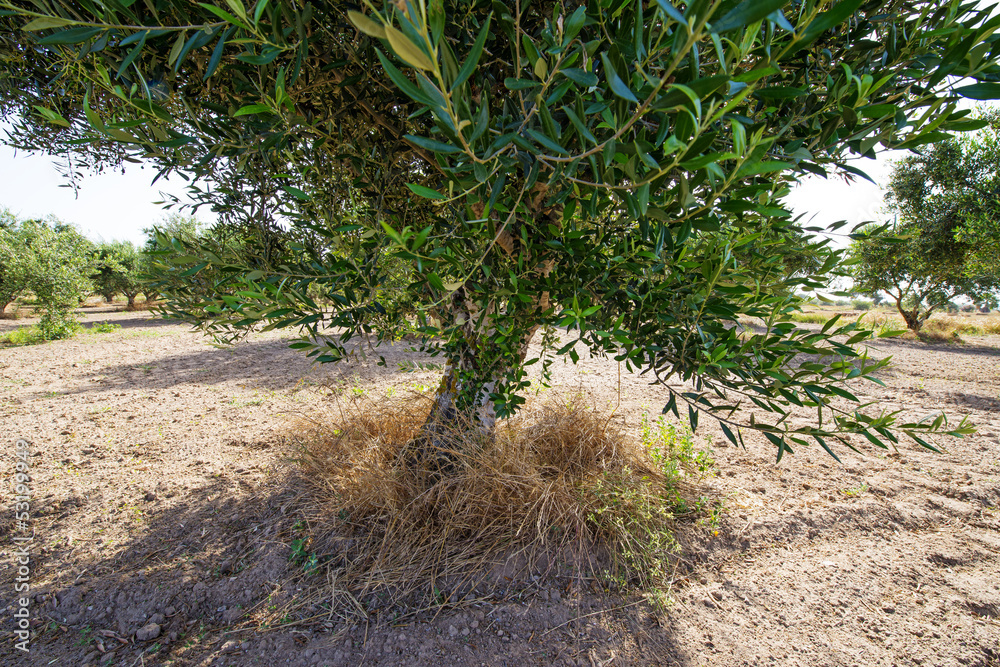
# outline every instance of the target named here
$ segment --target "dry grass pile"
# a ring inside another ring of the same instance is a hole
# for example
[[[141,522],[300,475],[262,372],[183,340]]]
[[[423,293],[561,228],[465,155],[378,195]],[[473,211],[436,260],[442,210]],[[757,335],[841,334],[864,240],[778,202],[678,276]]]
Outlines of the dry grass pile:
[[[995,335],[1000,334],[1000,315],[995,314],[986,316],[937,315],[929,319],[922,328],[921,333],[940,339],[954,339],[963,334],[968,335]]]
[[[307,546],[297,545],[313,569],[325,564],[331,580],[359,606],[411,610],[492,594],[535,576],[597,578],[603,588],[634,585],[653,591],[663,582],[676,545],[672,535],[679,519],[696,515],[704,500],[692,502],[695,480],[713,465],[708,453],[696,451],[691,436],[662,423],[645,426],[641,440],[630,439],[579,400],[549,402],[529,409],[500,426],[492,439],[457,428],[434,446],[418,437],[430,406],[427,398],[390,402],[359,401],[326,422],[297,423],[293,437],[299,445],[300,481],[305,487],[303,512],[309,535]]]
[[[879,333],[890,331],[904,332],[903,338],[918,338],[926,341],[949,342],[961,341],[961,335],[975,336],[1000,334],[1000,315],[952,315],[940,313],[935,314],[925,322],[918,335],[914,336],[907,328],[900,315],[872,312],[860,317],[861,326]]]
[[[127,312],[144,311],[148,311],[153,310],[162,305],[162,301],[158,300],[137,300],[131,307],[126,304],[123,310]]]
[[[787,320],[800,323],[824,324],[837,313],[817,312],[793,312],[787,315]]]

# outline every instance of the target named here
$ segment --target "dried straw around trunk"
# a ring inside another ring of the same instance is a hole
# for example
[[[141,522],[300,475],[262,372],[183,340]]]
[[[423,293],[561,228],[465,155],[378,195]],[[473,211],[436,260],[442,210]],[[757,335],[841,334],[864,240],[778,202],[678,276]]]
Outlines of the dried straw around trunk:
[[[628,437],[577,398],[539,404],[500,424],[494,438],[481,438],[459,428],[439,443],[441,456],[420,455],[413,443],[431,407],[426,396],[407,400],[354,402],[321,419],[300,420],[293,426],[303,513],[311,536],[308,547],[356,608],[393,607],[399,612],[490,595],[541,577],[597,579],[603,589],[632,586],[655,589],[666,575],[676,546],[672,536],[680,513],[690,513],[691,477],[685,458],[672,455],[670,442],[657,446]]]

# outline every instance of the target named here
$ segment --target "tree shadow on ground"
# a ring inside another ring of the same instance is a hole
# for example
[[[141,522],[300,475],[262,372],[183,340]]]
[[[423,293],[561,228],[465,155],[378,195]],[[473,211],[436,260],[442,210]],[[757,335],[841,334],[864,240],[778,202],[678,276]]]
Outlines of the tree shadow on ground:
[[[1000,357],[1000,346],[991,344],[987,341],[963,342],[926,342],[918,340],[911,340],[896,338],[883,338],[875,341],[865,342],[869,347],[891,353],[892,348],[902,348],[919,351],[923,350],[947,352],[961,357],[966,356],[972,357],[989,356]],[[995,339],[1000,343],[1000,338]]]
[[[128,361],[87,371],[81,375],[90,384],[67,390],[61,394],[97,394],[130,390],[149,391],[175,388],[186,384],[211,385],[235,381],[244,382],[256,389],[268,391],[290,389],[302,384],[305,377],[313,384],[335,384],[353,381],[354,375],[363,374],[366,382],[407,373],[399,365],[415,357],[408,344],[385,345],[363,358],[357,355],[329,364],[315,364],[301,352],[288,347],[289,341],[281,339],[267,340],[245,341],[228,348],[205,347],[181,352],[152,361]],[[381,354],[386,360],[386,366],[377,366]]]
[[[281,515],[291,497],[286,489],[264,485],[249,496],[246,492],[247,482],[237,473],[224,473],[190,490],[166,480],[144,494],[103,508],[112,516],[95,518],[91,526],[78,526],[76,547],[65,541],[35,559],[35,577],[46,577],[52,569],[63,570],[34,599],[40,634],[33,642],[33,650],[44,656],[43,665],[56,658],[62,664],[85,664],[84,657],[93,650],[117,653],[112,664],[127,664],[142,657],[159,663],[177,649],[180,657],[212,650],[222,629],[232,626],[273,590],[276,580],[289,576],[287,550],[278,532],[288,528]],[[131,529],[129,538],[122,545],[93,543],[79,549],[81,529],[95,535],[102,531],[98,524],[116,522],[115,514],[141,510],[144,521]],[[46,532],[64,532],[78,510],[64,502],[69,508]],[[157,637],[144,641],[134,633],[154,620],[161,627]],[[251,577],[241,576],[249,563],[266,562],[266,573],[259,570]],[[100,491],[97,496],[76,500],[78,507],[105,503]]]
[[[474,642],[442,631],[473,607],[440,607],[409,620],[406,629],[413,646],[400,646],[398,656],[371,657],[380,651],[386,637],[398,630],[386,608],[348,609],[324,606],[337,582],[337,558],[323,558],[315,571],[307,575],[301,556],[310,543],[297,507],[302,491],[291,476],[247,478],[246,471],[230,470],[191,489],[165,481],[124,505],[141,507],[144,519],[121,545],[87,544],[87,548],[60,543],[35,561],[35,574],[52,582],[34,590],[33,610],[38,636],[32,640],[33,664],[85,664],[88,660],[105,664],[161,663],[207,664],[220,657],[233,664],[324,664],[329,665],[388,664],[438,665],[443,656],[457,664],[537,664],[539,656],[572,658],[584,662],[612,650],[650,657],[636,664],[687,664],[691,651],[678,646],[670,628],[654,622],[651,607],[614,596],[590,597],[585,604],[561,611],[569,618],[557,632],[542,632],[530,647],[523,640],[530,630],[512,624],[503,626],[522,636],[522,642],[503,642],[490,631]],[[527,580],[519,593],[508,582],[505,597],[481,598],[476,608],[486,610],[485,627],[501,616],[513,624],[520,613],[508,613],[513,602],[517,610],[545,609],[548,605],[532,603],[534,582]],[[583,639],[585,628],[599,616],[629,630],[613,642]],[[436,641],[436,655],[416,659],[421,635]],[[47,532],[64,532],[78,510],[70,508]],[[562,616],[536,620],[539,630],[562,623]],[[80,501],[77,506],[104,502],[101,496]],[[97,526],[76,526],[74,532],[81,536]]]

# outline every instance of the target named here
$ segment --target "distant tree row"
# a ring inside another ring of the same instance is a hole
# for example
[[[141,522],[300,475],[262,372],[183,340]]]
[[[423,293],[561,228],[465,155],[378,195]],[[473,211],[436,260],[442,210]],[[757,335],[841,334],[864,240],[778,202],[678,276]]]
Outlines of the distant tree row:
[[[149,281],[146,275],[148,262],[147,255],[130,241],[115,241],[97,245],[95,271],[91,277],[94,287],[94,292],[102,296],[108,303],[112,303],[116,295],[121,294],[127,299],[127,309],[135,309],[136,299],[142,293],[148,302],[154,300],[157,293],[149,288]]]
[[[155,228],[147,229],[147,244],[141,248],[128,241],[118,241],[95,243],[86,238],[76,227],[51,216],[41,219],[20,219],[8,210],[0,209],[0,313],[6,312],[8,306],[27,293],[31,293],[42,315],[38,326],[42,337],[49,340],[69,337],[79,328],[72,313],[88,295],[98,294],[110,303],[119,294],[127,299],[127,309],[136,309],[138,296],[143,295],[147,303],[155,300],[158,293],[155,286],[161,277],[149,251],[157,251],[156,233],[165,231],[174,236],[188,236],[193,240],[210,232],[194,218],[177,215],[170,215]]]

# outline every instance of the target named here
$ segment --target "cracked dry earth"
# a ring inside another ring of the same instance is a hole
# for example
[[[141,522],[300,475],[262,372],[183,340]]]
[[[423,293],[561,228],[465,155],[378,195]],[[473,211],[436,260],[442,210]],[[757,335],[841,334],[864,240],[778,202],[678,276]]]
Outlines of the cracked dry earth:
[[[274,617],[300,594],[302,568],[294,562],[288,528],[293,497],[281,474],[291,463],[282,444],[290,416],[323,414],[334,390],[380,396],[437,382],[433,372],[397,373],[398,362],[417,358],[401,345],[386,352],[388,369],[362,359],[316,368],[274,334],[256,336],[232,349],[215,349],[185,326],[152,319],[149,314],[87,308],[84,323],[117,322],[123,329],[31,347],[0,349],[0,399],[4,476],[0,500],[0,663],[7,665],[732,665],[1000,665],[1000,337],[970,337],[965,344],[935,345],[903,341],[878,341],[872,353],[895,356],[882,387],[867,382],[854,389],[864,397],[917,418],[941,409],[954,418],[969,414],[980,429],[973,437],[946,441],[942,456],[904,442],[895,453],[858,445],[862,453],[842,452],[840,465],[816,447],[795,452],[776,465],[772,446],[748,440],[746,451],[729,446],[705,424],[699,438],[713,444],[718,473],[703,480],[703,493],[724,503],[718,524],[684,526],[667,608],[657,609],[636,598],[600,594],[586,585],[540,580],[504,590],[470,605],[418,616],[396,625],[376,615],[361,623],[316,606],[299,610],[309,621]],[[557,364],[554,390],[583,391],[599,410],[621,404],[614,419],[636,432],[645,409],[656,415],[666,399],[664,390],[620,371],[615,362],[587,358],[577,366]],[[16,438],[31,441],[31,640],[28,654],[14,649],[14,459]],[[28,322],[0,321],[0,332]]]

